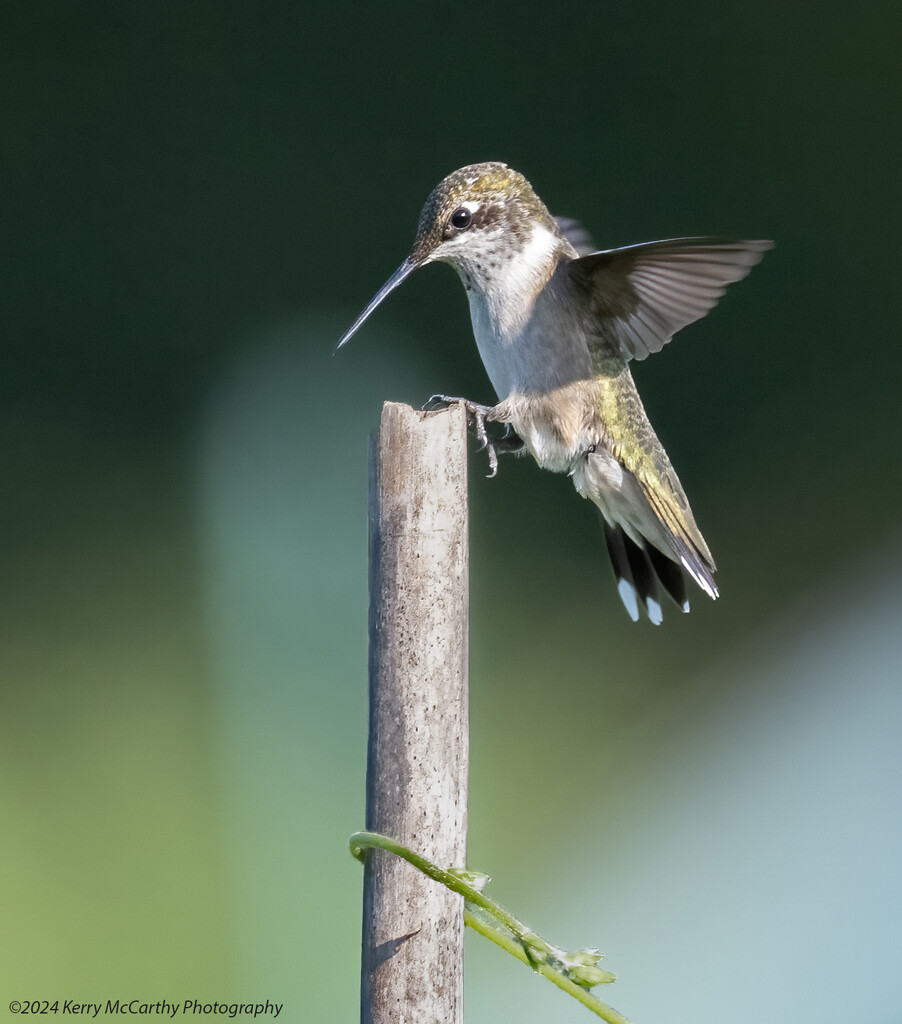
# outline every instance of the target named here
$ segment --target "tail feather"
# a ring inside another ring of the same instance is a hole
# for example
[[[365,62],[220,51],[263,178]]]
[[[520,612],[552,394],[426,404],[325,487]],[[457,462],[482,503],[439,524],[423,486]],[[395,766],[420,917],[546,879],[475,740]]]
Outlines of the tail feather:
[[[633,578],[638,594],[642,601],[649,619],[656,625],[661,623],[663,617],[661,607],[657,576],[646,549],[635,544],[626,534],[624,540],[625,549],[633,572]]]
[[[690,609],[689,602],[687,597],[684,574],[679,566],[651,545],[646,550],[658,579],[665,590],[684,613],[688,613]]]
[[[649,620],[659,625],[663,618],[660,596],[659,584],[684,610],[688,611],[688,603],[685,599],[685,589],[680,568],[650,547],[641,547],[632,540],[620,526],[613,526],[602,519],[607,546],[617,581],[618,591],[626,609],[633,621],[638,621],[640,601]],[[668,567],[658,563],[666,562]]]
[[[661,588],[685,614],[691,610],[686,589],[686,574],[690,575],[708,595],[715,599],[718,594],[711,572],[680,538],[673,538],[674,558],[679,558],[679,563],[665,555],[649,543],[640,546],[618,525],[612,525],[601,517],[607,548],[617,581],[618,591],[625,608],[633,621],[638,621],[640,604],[651,622],[659,625],[663,618],[660,595]]]
[[[625,535],[619,527],[613,527],[602,517],[602,523],[609,556],[617,579],[617,587],[622,601],[631,619],[635,622],[639,621],[638,598],[638,593],[634,578],[631,564],[627,554],[625,543],[626,539]]]

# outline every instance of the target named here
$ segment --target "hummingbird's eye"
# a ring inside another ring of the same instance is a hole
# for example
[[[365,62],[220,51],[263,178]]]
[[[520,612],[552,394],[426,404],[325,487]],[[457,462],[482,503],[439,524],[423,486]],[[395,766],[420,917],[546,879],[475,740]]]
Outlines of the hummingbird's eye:
[[[466,229],[470,224],[472,217],[471,211],[463,207],[453,212],[450,218],[450,223],[456,230],[461,231]]]

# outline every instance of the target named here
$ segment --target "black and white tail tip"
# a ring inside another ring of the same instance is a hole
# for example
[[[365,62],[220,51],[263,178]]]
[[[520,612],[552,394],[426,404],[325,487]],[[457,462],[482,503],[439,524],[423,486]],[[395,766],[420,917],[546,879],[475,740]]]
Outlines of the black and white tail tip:
[[[678,553],[681,565],[664,555],[650,544],[640,546],[618,526],[613,526],[602,520],[608,550],[617,580],[618,593],[631,619],[635,622],[640,619],[640,605],[651,622],[657,625],[663,621],[661,593],[666,593],[685,614],[690,610],[683,570],[691,576],[704,592],[714,599],[719,596],[710,571],[687,549]]]

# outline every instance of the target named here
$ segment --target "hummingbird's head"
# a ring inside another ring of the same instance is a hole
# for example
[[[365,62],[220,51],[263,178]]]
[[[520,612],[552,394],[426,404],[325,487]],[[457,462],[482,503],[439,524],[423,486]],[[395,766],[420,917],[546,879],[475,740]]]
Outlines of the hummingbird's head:
[[[537,227],[556,236],[557,229],[554,221],[526,178],[502,163],[483,163],[468,166],[454,172],[443,180],[429,196],[421,212],[415,244],[411,256],[421,264],[439,261],[449,263],[457,269],[466,285],[484,289],[494,277],[504,273],[506,264],[529,247]]]
[[[447,176],[430,194],[421,211],[416,238],[411,253],[380,290],[336,346],[345,344],[383,299],[416,269],[429,263],[446,261],[456,269],[466,288],[486,294],[505,289],[512,284],[529,287],[534,277],[538,281],[564,244],[554,220],[525,177],[502,163],[489,162],[465,166]]]

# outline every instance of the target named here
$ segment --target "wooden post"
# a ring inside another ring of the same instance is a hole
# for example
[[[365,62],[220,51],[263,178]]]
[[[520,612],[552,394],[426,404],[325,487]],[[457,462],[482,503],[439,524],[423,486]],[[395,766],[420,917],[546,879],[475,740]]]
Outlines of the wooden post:
[[[467,808],[468,722],[468,510],[466,467],[466,412],[458,406],[436,413],[416,412],[408,406],[388,403],[383,408],[380,435],[370,454],[370,715],[367,776],[366,829],[385,834],[443,866],[465,867]],[[463,898],[434,883],[404,861],[384,851],[370,849],[365,863],[361,1015],[364,1024],[463,1024]]]

